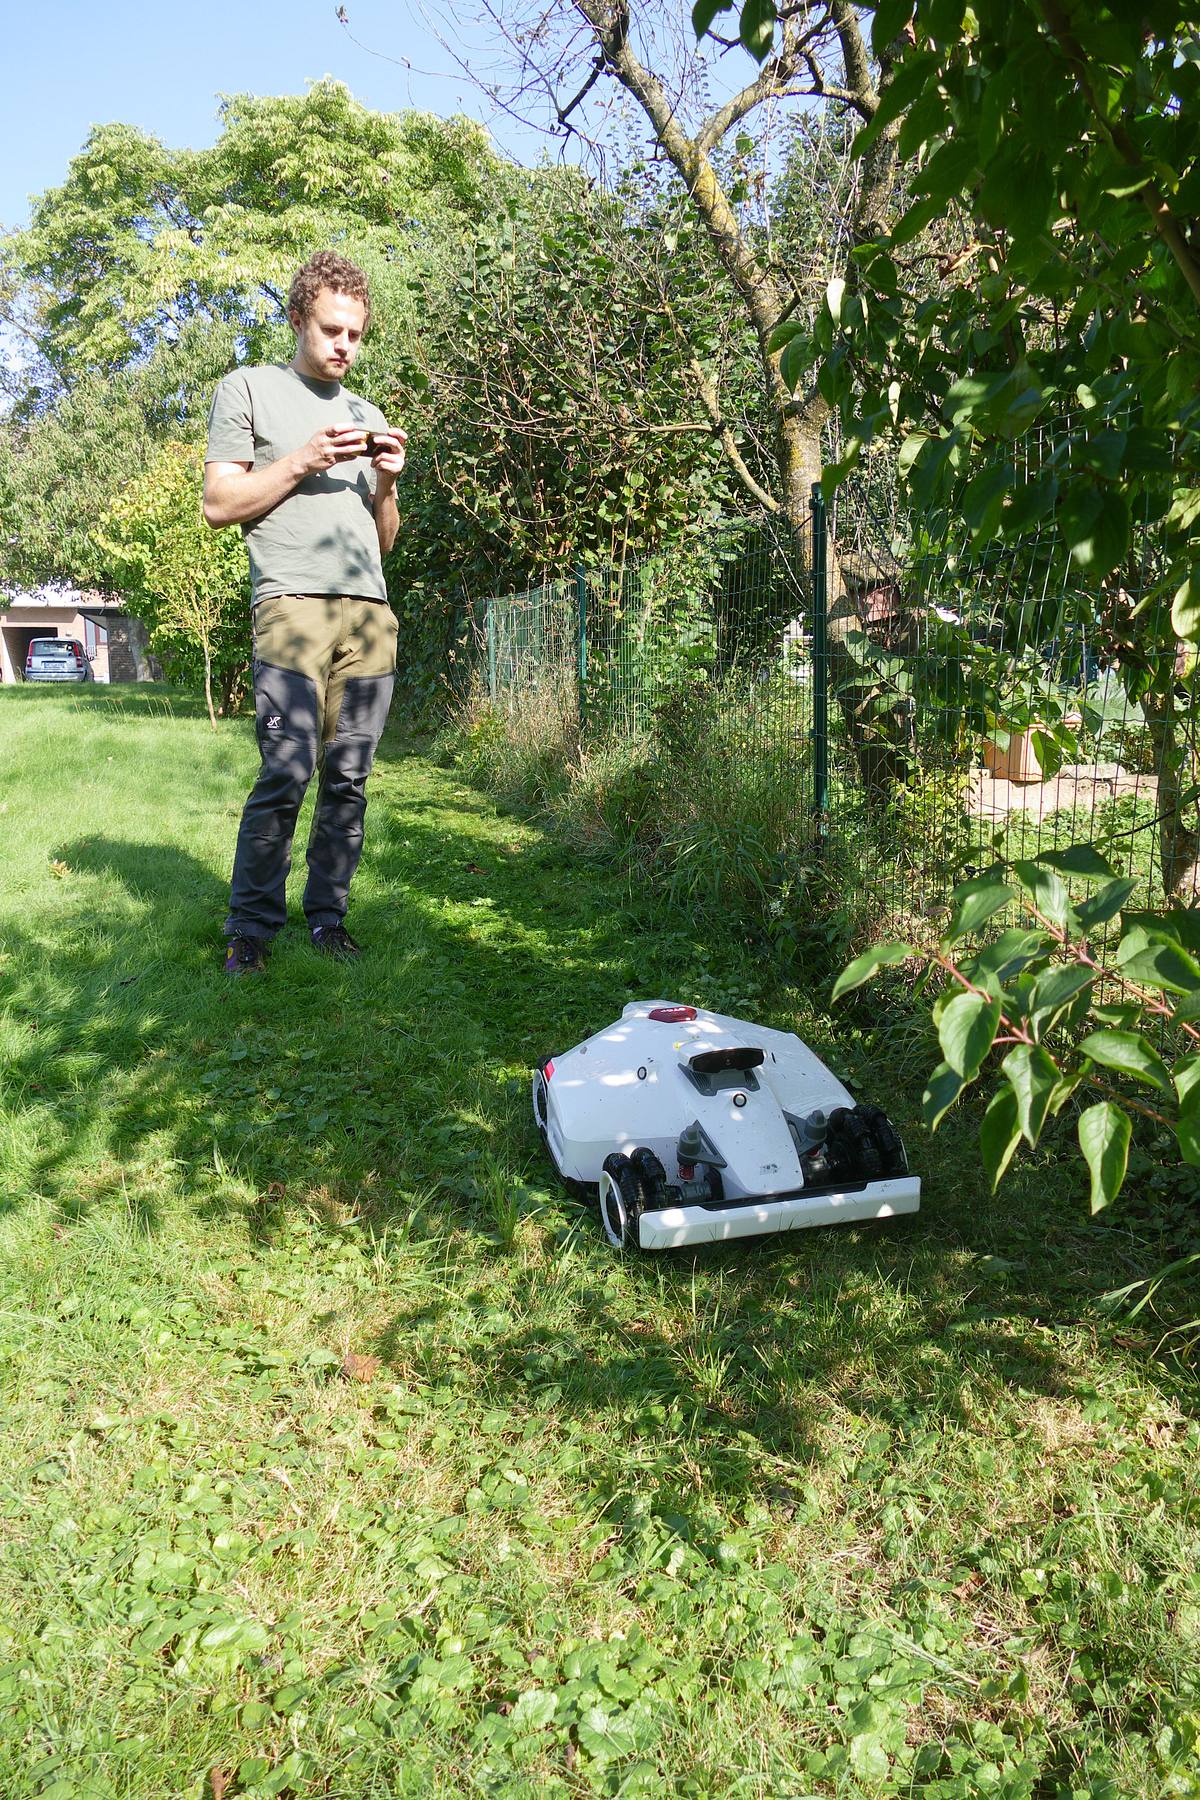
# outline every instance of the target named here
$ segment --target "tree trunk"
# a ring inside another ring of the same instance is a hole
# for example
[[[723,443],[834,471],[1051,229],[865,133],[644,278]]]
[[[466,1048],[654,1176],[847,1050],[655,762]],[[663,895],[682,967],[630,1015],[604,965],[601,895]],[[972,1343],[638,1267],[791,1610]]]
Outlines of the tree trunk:
[[[211,650],[206,640],[203,646],[205,678],[204,682],[206,703],[211,725],[213,731],[217,732],[217,724],[213,701],[212,684],[212,667]]]
[[[682,129],[674,102],[660,78],[639,60],[631,45],[628,0],[575,0],[592,29],[607,65],[645,113],[659,144],[681,178],[756,339],[777,475],[776,492],[768,496],[753,480],[701,372],[700,395],[734,469],[758,499],[789,521],[795,544],[811,557],[811,490],[823,473],[821,437],[831,409],[815,387],[799,401],[781,373],[781,351],[772,348],[773,335],[794,304],[776,271],[762,261],[744,231],[710,157],[733,124],[760,102],[788,94],[804,66],[803,50],[786,29],[784,46],[747,89],[715,114],[693,139]],[[908,725],[864,683],[847,641],[851,633],[862,629],[832,546],[828,564],[832,578],[829,611],[830,672],[869,803],[881,803],[903,768],[902,738]],[[864,162],[849,229],[853,244],[873,235],[889,209],[898,119],[879,136]],[[880,104],[855,10],[848,0],[831,0],[830,15],[843,52],[849,101],[865,123]],[[848,258],[842,271],[850,288],[855,284],[855,266]]]
[[[1200,897],[1200,814],[1194,792],[1198,772],[1194,747],[1180,743],[1176,725],[1172,665],[1165,677],[1165,693],[1157,683],[1141,699],[1151,738],[1157,782],[1158,840],[1163,887],[1167,897],[1192,906]]]

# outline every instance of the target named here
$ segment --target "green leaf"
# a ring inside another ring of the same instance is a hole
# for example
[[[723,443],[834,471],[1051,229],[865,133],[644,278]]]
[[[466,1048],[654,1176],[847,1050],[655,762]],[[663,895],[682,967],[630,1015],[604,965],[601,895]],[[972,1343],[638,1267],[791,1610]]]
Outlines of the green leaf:
[[[745,0],[741,11],[739,36],[746,49],[760,62],[764,61],[772,46],[777,15],[773,0]]]
[[[1171,1092],[1171,1082],[1166,1066],[1140,1033],[1103,1028],[1088,1035],[1078,1046],[1080,1053],[1096,1063],[1144,1082],[1165,1092]]]
[[[558,1705],[558,1698],[555,1693],[535,1688],[527,1690],[520,1695],[510,1716],[510,1723],[516,1732],[530,1732],[544,1729],[552,1722]]]
[[[917,458],[931,440],[931,433],[920,430],[909,434],[899,449],[897,460],[898,471],[902,476],[906,475]]]
[[[796,334],[785,347],[780,361],[780,373],[785,385],[794,390],[800,381],[812,358],[812,348],[806,335]]]
[[[1014,890],[993,874],[984,874],[957,886],[953,892],[951,917],[943,942],[948,945],[978,930],[983,923],[1007,905],[1014,897]]]
[[[1182,1107],[1189,1103],[1194,1094],[1200,1100],[1200,1052],[1194,1052],[1176,1061],[1172,1069],[1172,1078]]]
[[[923,1094],[922,1103],[922,1115],[927,1128],[932,1132],[936,1130],[945,1114],[958,1098],[966,1084],[963,1077],[944,1062],[931,1075]]]
[[[1137,884],[1134,879],[1120,878],[1107,884],[1089,899],[1078,903],[1075,910],[1083,933],[1089,933],[1116,915],[1134,891]]]
[[[774,354],[785,348],[792,340],[807,329],[803,321],[788,319],[776,327],[769,338],[767,348],[769,353]]]
[[[1177,994],[1190,994],[1200,989],[1200,963],[1179,945],[1172,943],[1151,943],[1120,963],[1122,973],[1130,979],[1148,987]]]
[[[938,1029],[940,1047],[950,1068],[969,1081],[973,1080],[992,1045],[1002,1009],[999,1001],[964,991],[952,997],[942,1013]]]
[[[891,1768],[887,1754],[876,1736],[864,1733],[852,1737],[849,1744],[849,1762],[855,1773],[874,1787],[885,1780]]]
[[[1177,590],[1172,601],[1171,620],[1174,631],[1179,638],[1190,643],[1200,642],[1200,569],[1193,569],[1186,580]]]
[[[1110,1101],[1102,1101],[1082,1112],[1078,1124],[1079,1143],[1091,1174],[1091,1210],[1094,1215],[1112,1202],[1125,1179],[1131,1135],[1131,1125],[1128,1116]]]
[[[944,213],[946,203],[938,196],[928,196],[918,200],[906,210],[891,232],[889,242],[890,247],[902,247],[920,234],[927,226]]]
[[[1059,1077],[1057,1066],[1042,1047],[1021,1044],[1010,1051],[1001,1065],[1014,1093],[1020,1130],[1031,1146],[1035,1146],[1046,1117]]]
[[[709,30],[714,18],[720,13],[732,8],[733,0],[696,0],[692,13],[692,22],[697,40],[703,38]]]
[[[1068,490],[1059,507],[1059,525],[1074,561],[1088,575],[1096,577],[1109,573],[1124,556],[1128,544],[1130,523],[1128,504],[1119,489],[1075,486]]]
[[[1043,972],[1035,981],[1028,1000],[1027,1014],[1035,1036],[1039,1037],[1052,1028],[1058,1017],[1094,979],[1094,972],[1085,966],[1077,963],[1057,966]]]
[[[1020,860],[1011,865],[1029,894],[1037,913],[1053,927],[1065,932],[1076,919],[1066,887],[1054,872],[1034,862]]]
[[[872,947],[849,963],[838,976],[832,991],[831,999],[835,1001],[872,978],[884,967],[902,962],[916,954],[911,947],[902,943],[893,941]]]
[[[1057,948],[1055,941],[1042,931],[1008,928],[990,943],[984,945],[975,956],[963,962],[961,971],[979,985],[1003,984]]]
[[[1111,878],[1115,876],[1115,871],[1110,864],[1091,844],[1076,844],[1062,849],[1052,849],[1038,854],[1034,860],[1062,874],[1092,877]]]
[[[989,1178],[992,1191],[996,1190],[1007,1168],[1021,1136],[1017,1097],[1012,1087],[1006,1083],[994,1096],[985,1113],[980,1126],[980,1145],[983,1164]]]
[[[876,58],[882,57],[911,18],[915,0],[880,0],[876,6],[871,28],[871,43]]]
[[[1179,1098],[1180,1108],[1176,1131],[1181,1154],[1186,1162],[1200,1166],[1200,1052],[1195,1052],[1176,1062],[1172,1070],[1173,1081]]]

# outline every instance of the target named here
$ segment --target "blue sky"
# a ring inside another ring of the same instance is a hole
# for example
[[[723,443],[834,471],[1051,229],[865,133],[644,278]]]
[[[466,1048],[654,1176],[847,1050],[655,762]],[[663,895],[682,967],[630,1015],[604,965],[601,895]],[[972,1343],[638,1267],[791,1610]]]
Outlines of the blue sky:
[[[336,17],[337,0],[242,0],[242,4],[149,6],[146,0],[46,0],[19,8],[8,0],[6,40],[8,73],[0,116],[0,229],[28,222],[29,196],[59,184],[93,124],[118,120],[139,126],[173,147],[199,147],[215,141],[220,92],[295,93],[327,73],[346,82],[360,101],[383,111],[417,106],[445,115],[461,111],[488,123],[500,145],[522,161],[537,161],[544,139],[520,135],[503,117],[493,120],[485,103],[407,7],[383,0],[345,0],[351,33],[370,49],[358,48]],[[409,58],[414,71],[382,58]]]

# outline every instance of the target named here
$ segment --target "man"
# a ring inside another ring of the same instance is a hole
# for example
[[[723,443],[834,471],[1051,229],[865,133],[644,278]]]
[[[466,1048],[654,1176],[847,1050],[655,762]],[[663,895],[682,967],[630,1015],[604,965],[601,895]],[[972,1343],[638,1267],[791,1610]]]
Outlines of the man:
[[[203,514],[211,527],[240,524],[248,550],[252,582],[255,706],[261,768],[241,818],[226,928],[228,974],[239,975],[263,970],[272,939],[286,921],[285,887],[297,814],[315,768],[320,768],[318,795],[307,850],[308,877],[302,902],[315,948],[341,960],[360,954],[345,925],[348,890],[361,853],[366,782],[390,705],[395,676],[397,623],[387,600],[382,563],[399,529],[394,484],[405,462],[405,432],[390,430],[380,410],[342,387],[371,316],[367,283],[361,269],[333,253],[323,251],[297,271],[287,306],[297,345],[291,364],[239,368],[219,382],[210,413]]]

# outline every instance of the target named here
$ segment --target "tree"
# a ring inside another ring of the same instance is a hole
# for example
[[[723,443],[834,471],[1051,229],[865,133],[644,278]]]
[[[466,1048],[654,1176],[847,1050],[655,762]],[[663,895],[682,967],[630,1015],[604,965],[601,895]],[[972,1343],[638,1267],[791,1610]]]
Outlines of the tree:
[[[1200,49],[1179,0],[1156,0],[1135,9],[1041,0],[930,8],[902,31],[911,8],[897,0],[875,13],[875,40],[903,41],[893,86],[857,146],[862,156],[906,108],[898,141],[914,203],[892,229],[856,248],[857,292],[832,285],[807,354],[821,359],[819,385],[840,414],[848,453],[834,480],[870,446],[895,445],[913,516],[931,537],[962,518],[976,548],[1050,528],[1075,574],[1063,595],[1104,638],[1109,657],[1151,722],[1160,773],[1160,854],[1167,891],[1190,899],[1200,883],[1192,691],[1179,683],[1175,639],[1200,640],[1200,229],[1196,196],[1200,168]],[[942,262],[932,288],[918,233],[948,211],[961,220],[962,249]],[[1046,429],[1033,454],[1025,436],[1036,421]]]
[[[235,97],[224,102],[222,135],[209,151],[170,150],[125,124],[97,127],[61,185],[40,197],[29,226],[0,243],[0,314],[26,344],[26,357],[7,377],[10,407],[0,427],[0,587],[11,589],[58,582],[117,594],[123,567],[95,529],[120,487],[139,480],[165,442],[201,443],[213,386],[240,360],[288,360],[293,348],[284,305],[290,272],[312,250],[334,244],[365,266],[376,296],[376,319],[356,371],[356,386],[385,406],[411,363],[411,337],[422,300],[409,288],[409,273],[455,257],[487,205],[499,169],[482,128],[467,120],[376,113],[357,104],[341,84],[322,81],[303,96]]]
[[[730,497],[730,483],[710,426],[690,416],[678,316],[697,329],[696,310],[709,306],[708,335],[719,337],[719,313],[707,293],[687,293],[681,281],[664,297],[660,233],[617,198],[590,189],[571,173],[547,173],[511,186],[502,210],[470,243],[465,265],[446,265],[428,278],[426,316],[415,332],[421,382],[401,398],[417,480],[402,498],[421,560],[476,592],[568,570],[577,560],[621,562],[714,517]]]
[[[510,9],[489,5],[488,13],[506,46],[513,79],[493,97],[562,134],[604,134],[610,148],[619,131],[611,113],[598,112],[604,90],[628,96],[658,155],[671,167],[720,273],[727,316],[735,321],[758,372],[758,425],[766,457],[747,455],[744,434],[699,345],[682,358],[697,420],[705,421],[747,493],[793,528],[798,553],[808,541],[811,491],[824,469],[823,435],[833,413],[828,395],[813,382],[796,393],[797,353],[790,341],[832,281],[855,282],[854,246],[893,212],[894,165],[899,119],[893,114],[875,132],[871,147],[838,197],[843,217],[819,239],[811,265],[794,272],[786,258],[787,234],[776,240],[771,228],[769,178],[755,163],[771,119],[794,117],[815,106],[828,112],[837,130],[874,121],[891,76],[890,47],[873,64],[853,0],[800,0],[781,17],[777,44],[765,51],[757,74],[722,101],[713,99],[712,40],[686,54],[670,44],[671,18],[646,0],[551,0],[533,16],[516,0]],[[835,669],[844,677],[853,672],[845,641],[861,626],[844,585],[837,583],[831,633]],[[876,765],[859,712],[849,706],[846,722],[868,785],[875,786]],[[775,9],[752,0],[746,11],[774,22]],[[716,9],[705,0],[696,13],[702,29],[710,24]],[[813,203],[830,199],[828,186]]]
[[[203,461],[195,445],[168,443],[159,448],[146,468],[117,495],[99,522],[96,534],[117,582],[148,627],[152,644],[169,671],[186,680],[200,672],[210,719],[215,731],[214,679],[219,687],[222,713],[234,710],[249,664],[250,593],[245,554],[238,532],[211,532],[202,519]]]
[[[222,103],[222,135],[207,151],[171,150],[131,126],[110,123],[94,129],[63,184],[37,199],[28,228],[9,234],[0,253],[0,296],[5,322],[25,340],[31,360],[17,398],[18,417],[37,410],[91,371],[111,372],[138,364],[197,320],[237,328],[250,361],[257,358],[261,335],[284,319],[288,274],[313,250],[332,245],[396,256],[453,221],[469,222],[477,216],[481,177],[494,164],[483,128],[463,118],[444,122],[420,113],[382,114],[359,105],[341,83],[324,80],[299,97],[233,96]]]
[[[976,549],[1049,529],[1078,580],[1063,593],[1100,623],[1124,683],[1146,711],[1158,746],[1160,855],[1170,905],[1155,911],[1130,912],[1132,888],[1087,845],[990,871],[957,889],[943,942],[928,960],[949,983],[933,1011],[944,1059],[925,1089],[925,1120],[934,1129],[962,1091],[981,1076],[996,1082],[980,1133],[985,1166],[998,1183],[1022,1139],[1032,1146],[1060,1111],[1075,1112],[1080,1150],[1090,1169],[1093,1209],[1109,1204],[1123,1184],[1134,1125],[1159,1154],[1200,1165],[1200,963],[1195,682],[1187,673],[1200,637],[1200,50],[1192,18],[1178,0],[1147,0],[1136,8],[1071,0],[979,0],[911,9],[908,0],[880,0],[873,20],[876,48],[908,30],[888,94],[857,143],[861,154],[904,112],[898,143],[915,201],[890,232],[875,234],[856,249],[857,291],[831,286],[810,353],[823,356],[819,384],[845,425],[848,466],[868,448],[895,443],[915,525],[935,535],[953,517],[966,521]],[[927,292],[916,247],[922,225],[949,210],[963,220],[964,247]],[[837,984],[842,993],[908,954],[908,946],[886,945],[857,960]],[[996,932],[990,923],[1014,904],[1023,910],[1022,928]],[[1032,455],[1026,434],[1035,420],[1050,428]]]
[[[158,444],[168,438],[199,442],[214,384],[235,360],[235,330],[193,320],[170,345],[157,345],[143,362],[110,375],[86,371],[33,416],[0,424],[0,589],[17,590],[58,583],[116,595],[121,583],[107,548],[98,539],[95,527],[122,485],[147,468]]]

